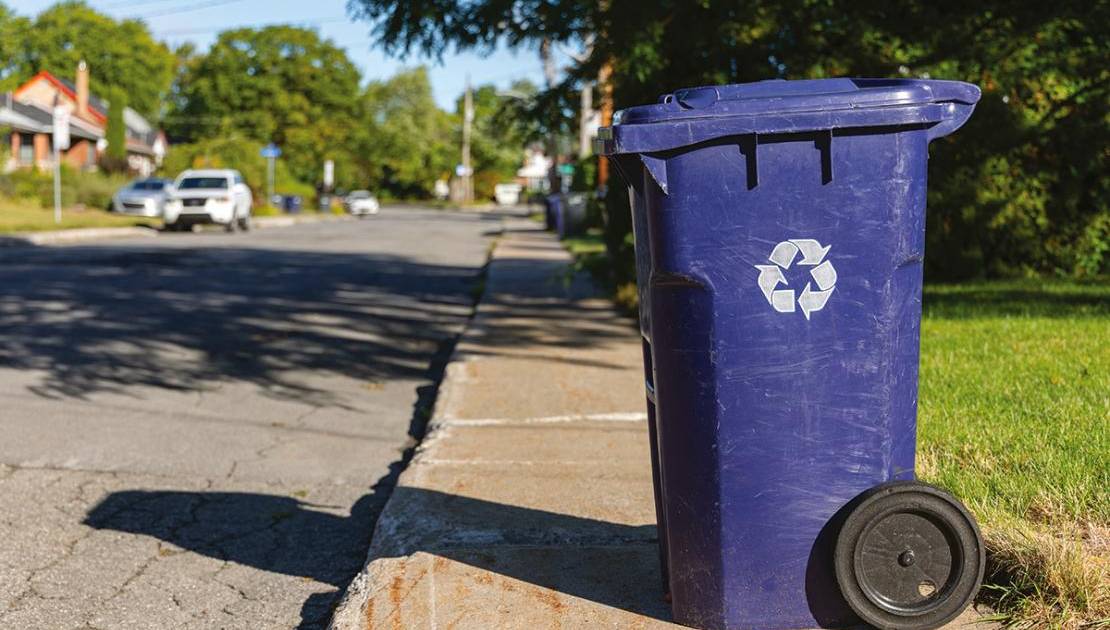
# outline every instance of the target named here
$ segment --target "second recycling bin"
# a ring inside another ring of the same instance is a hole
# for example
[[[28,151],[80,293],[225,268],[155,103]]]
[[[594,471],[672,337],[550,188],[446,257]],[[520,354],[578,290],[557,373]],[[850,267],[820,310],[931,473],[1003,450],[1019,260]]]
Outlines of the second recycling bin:
[[[983,547],[975,521],[953,496],[914,480],[919,344],[928,144],[958,129],[971,114],[981,92],[960,81],[831,79],[804,81],[771,81],[680,90],[651,105],[625,109],[601,132],[599,145],[627,181],[632,206],[662,566],[676,622],[700,628],[805,628],[865,622],[883,628],[933,628],[952,620],[972,601],[984,573]]]

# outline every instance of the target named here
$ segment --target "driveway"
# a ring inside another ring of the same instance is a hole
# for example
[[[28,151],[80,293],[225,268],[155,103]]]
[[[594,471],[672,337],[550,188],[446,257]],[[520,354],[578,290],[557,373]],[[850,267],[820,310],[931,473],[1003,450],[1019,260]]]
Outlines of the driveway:
[[[479,216],[413,208],[387,211],[367,220],[300,225],[231,236],[213,232],[65,247],[0,249],[0,628],[312,628],[324,626],[335,601],[364,560],[373,522],[391,488],[404,454],[430,411],[439,370],[469,313],[495,221]]]

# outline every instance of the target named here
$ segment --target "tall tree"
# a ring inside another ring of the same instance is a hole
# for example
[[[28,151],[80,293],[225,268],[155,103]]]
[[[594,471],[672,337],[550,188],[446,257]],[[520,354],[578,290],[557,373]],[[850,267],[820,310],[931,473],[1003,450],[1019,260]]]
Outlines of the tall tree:
[[[387,81],[375,81],[368,85],[360,102],[361,113],[359,126],[354,132],[354,158],[358,171],[355,179],[385,188],[393,196],[404,197],[429,196],[437,179],[449,176],[458,159],[458,144],[453,141],[459,123],[436,105],[426,69],[420,67],[399,73]]]
[[[9,90],[15,87],[22,80],[21,73],[20,57],[25,50],[27,37],[31,29],[31,20],[14,14],[7,6],[0,2],[0,90]]]
[[[9,77],[20,83],[43,69],[61,78],[72,80],[80,59],[87,61],[90,72],[90,90],[104,97],[111,88],[120,88],[128,97],[130,106],[147,117],[158,119],[163,98],[167,95],[172,78],[173,56],[165,45],[153,39],[145,24],[136,20],[117,21],[94,10],[82,2],[71,0],[57,4],[40,13],[32,22],[20,22],[16,30],[23,30],[17,36],[17,49],[9,56],[0,54],[0,60],[9,59],[12,67]],[[4,19],[0,13],[0,42],[5,40],[3,29]],[[0,61],[0,78],[2,78],[4,61]],[[5,44],[0,43],[1,53]]]
[[[451,47],[488,49],[500,40],[512,45],[533,45],[545,39],[574,44],[594,35],[590,57],[572,69],[567,80],[536,102],[568,104],[568,86],[611,68],[613,93],[618,107],[652,102],[660,95],[685,86],[786,78],[818,78],[836,76],[931,77],[971,81],[984,89],[978,113],[957,138],[934,145],[930,171],[927,272],[933,277],[954,278],[970,275],[1001,275],[1026,271],[1091,273],[1110,272],[1110,157],[1105,147],[1110,144],[1110,3],[1069,0],[1050,2],[987,0],[980,2],[905,0],[774,0],[685,2],[681,0],[477,0],[465,3],[349,0],[350,14],[371,23],[372,32],[388,50],[440,54]],[[622,235],[614,235],[613,243],[628,243]]]
[[[239,29],[223,32],[205,55],[185,56],[175,95],[174,107],[166,121],[172,137],[189,142],[216,135],[236,133],[265,143],[273,141],[285,149],[285,157],[298,178],[310,182],[318,181],[323,160],[336,157],[337,147],[344,147],[351,130],[357,126],[356,116],[359,96],[359,73],[344,51],[311,30],[287,26],[276,26],[260,29]]]

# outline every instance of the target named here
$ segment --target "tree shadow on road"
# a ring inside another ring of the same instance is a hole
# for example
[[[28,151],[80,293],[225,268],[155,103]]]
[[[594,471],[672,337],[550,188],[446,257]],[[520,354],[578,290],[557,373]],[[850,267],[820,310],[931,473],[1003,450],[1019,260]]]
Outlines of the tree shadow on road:
[[[140,244],[0,250],[0,367],[44,374],[29,390],[45,398],[81,398],[104,392],[134,396],[138,385],[180,391],[205,391],[227,380],[254,383],[264,396],[319,406],[342,406],[344,401],[304,377],[344,376],[368,382],[420,376],[427,367],[426,358],[441,340],[455,337],[471,311],[478,268],[427,263],[401,255],[279,249],[222,242],[215,235],[213,244],[197,247]],[[565,283],[565,297],[552,300],[536,296],[550,289],[526,282],[500,284],[508,289],[487,297],[491,304],[516,303],[514,313],[541,319],[508,327],[481,352],[497,354],[540,339],[546,344],[565,347],[599,346],[628,335],[629,322],[604,305],[583,305],[595,293],[586,279],[565,277],[558,262],[551,264],[550,283]],[[512,274],[513,259],[498,263],[502,273]],[[503,317],[492,310],[488,318]]]
[[[306,373],[318,379],[334,375],[368,381],[421,377],[439,341],[456,335],[473,307],[470,288],[479,273],[475,267],[424,264],[397,256],[216,247],[156,249],[140,247],[29,249],[17,260],[9,251],[0,262],[0,281],[6,288],[0,299],[0,367],[42,372],[44,376],[30,391],[45,398],[80,397],[103,392],[134,395],[136,385],[183,391],[204,390],[226,380],[251,382],[267,397],[318,405],[342,405],[343,401],[305,378]]]

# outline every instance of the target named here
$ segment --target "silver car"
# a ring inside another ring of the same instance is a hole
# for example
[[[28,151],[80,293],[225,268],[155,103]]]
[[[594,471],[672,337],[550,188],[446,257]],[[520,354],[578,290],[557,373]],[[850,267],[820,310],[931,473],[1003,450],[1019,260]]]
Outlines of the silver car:
[[[158,178],[146,178],[133,181],[121,189],[113,196],[111,207],[113,212],[128,215],[155,218],[163,217],[166,200],[173,191],[173,184],[171,180]]]

